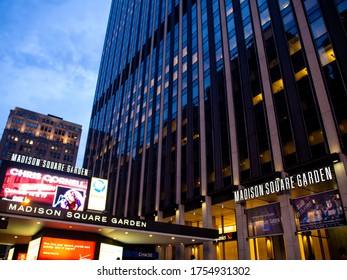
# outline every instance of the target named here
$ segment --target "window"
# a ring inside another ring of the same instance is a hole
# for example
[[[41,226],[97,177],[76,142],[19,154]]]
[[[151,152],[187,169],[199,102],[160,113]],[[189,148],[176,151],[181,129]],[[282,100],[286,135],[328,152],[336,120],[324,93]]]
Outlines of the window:
[[[314,39],[316,39],[323,35],[327,32],[325,25],[322,18],[319,18],[311,24],[311,28]]]

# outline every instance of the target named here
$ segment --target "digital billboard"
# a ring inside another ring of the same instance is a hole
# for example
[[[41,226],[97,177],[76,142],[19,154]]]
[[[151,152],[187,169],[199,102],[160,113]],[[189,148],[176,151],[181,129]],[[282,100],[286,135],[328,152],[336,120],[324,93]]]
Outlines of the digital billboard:
[[[103,179],[94,177],[92,177],[89,195],[88,204],[88,210],[104,211],[105,209],[107,196],[108,180]]]
[[[120,246],[103,243],[100,244],[99,260],[121,260],[123,257],[123,247]]]
[[[96,242],[92,241],[77,240],[69,239],[58,238],[48,237],[42,237],[38,258],[38,260],[94,260],[94,257]]]
[[[66,209],[73,210],[83,211],[85,208],[86,193],[88,188],[89,180],[86,178],[82,178],[67,174],[59,173],[43,169],[38,170],[31,167],[11,166],[6,169],[2,186],[0,193],[0,199],[5,200],[28,203],[33,202]]]
[[[343,207],[340,195],[338,190],[329,191],[315,194],[292,199],[292,203],[294,210],[296,219],[297,231],[304,231],[341,226],[346,225],[346,219],[344,214]]]
[[[27,257],[26,259],[29,260],[36,260],[38,259],[38,255],[41,242],[41,237],[30,241],[28,246]]]

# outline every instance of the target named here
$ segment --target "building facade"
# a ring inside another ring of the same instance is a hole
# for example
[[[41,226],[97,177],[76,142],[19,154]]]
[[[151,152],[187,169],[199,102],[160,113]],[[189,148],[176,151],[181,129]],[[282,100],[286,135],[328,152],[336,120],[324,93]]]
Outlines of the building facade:
[[[307,259],[314,255],[316,259],[333,259],[338,257],[338,247],[347,245],[346,209],[347,203],[347,113],[347,39],[347,0],[168,0],[118,0],[112,2],[92,111],[83,167],[92,170],[94,176],[109,180],[107,211],[115,215],[175,223],[220,230],[220,238],[215,242],[163,248],[162,254],[168,257],[184,258],[192,253],[199,259]]]
[[[24,156],[28,158],[36,158],[75,166],[77,159],[78,151],[82,130],[82,126],[72,122],[66,121],[59,117],[48,114],[46,115],[17,107],[10,111],[10,113],[2,137],[0,144],[0,148],[1,154],[0,159],[8,159],[9,155],[14,154]]]

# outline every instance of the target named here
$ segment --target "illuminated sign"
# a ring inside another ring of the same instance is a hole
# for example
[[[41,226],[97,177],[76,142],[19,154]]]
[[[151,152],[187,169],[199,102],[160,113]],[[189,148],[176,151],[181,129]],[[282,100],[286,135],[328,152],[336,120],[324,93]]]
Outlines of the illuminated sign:
[[[110,216],[102,214],[90,213],[86,212],[74,211],[66,211],[65,209],[55,208],[35,205],[22,205],[21,203],[13,202],[8,202],[5,210],[1,206],[1,210],[7,213],[30,216],[45,218],[49,218],[67,221],[78,222],[82,223],[113,226],[129,228],[147,228],[147,223],[146,221],[127,218],[122,218]]]
[[[27,256],[27,254],[25,253],[18,253],[17,260],[26,260]]]
[[[0,191],[0,199],[5,200],[29,203],[34,202],[52,206],[54,207],[80,211],[84,210],[87,189],[89,183],[87,178],[79,178],[68,175],[62,176],[52,172],[43,173],[32,170],[28,168],[24,169],[13,167],[8,167],[5,174],[2,187]]]
[[[79,175],[90,176],[91,171],[87,170],[87,169],[75,167],[71,165],[42,159],[29,156],[21,155],[13,153],[14,154],[11,154],[9,159],[14,162],[17,162],[26,164],[34,166],[46,168],[55,170],[60,171],[62,171]]]
[[[90,190],[89,194],[88,205],[88,210],[92,210],[103,211],[105,210],[106,200],[107,196],[108,180],[92,177]]]
[[[26,259],[29,260],[37,260],[41,242],[41,237],[30,241],[28,246],[27,257]]]
[[[310,230],[342,226],[346,226],[346,220],[340,195],[338,190],[329,191],[292,199],[292,204],[294,209],[297,227],[297,231],[306,231]]]
[[[117,259],[121,260],[123,256],[123,247],[109,244],[103,243],[100,244],[99,260],[117,260]]]
[[[291,190],[295,188],[304,188],[310,185],[332,180],[333,178],[332,171],[330,167],[325,167],[316,170],[310,171],[292,176],[290,176],[261,184],[234,191],[234,196],[235,202],[242,202],[247,200],[252,199],[258,198],[263,196]]]
[[[230,232],[228,233],[220,234],[218,238],[214,240],[216,241],[214,242],[218,242],[231,241],[237,240],[237,232]]]
[[[153,260],[158,259],[158,255],[159,256],[157,252],[151,252],[133,251],[125,250],[124,253],[124,258],[127,259],[140,259],[144,260],[148,259],[149,260]]]
[[[94,260],[94,254],[95,250],[96,242],[92,241],[77,240],[47,237],[43,237],[41,243],[40,249],[38,257],[39,260]]]

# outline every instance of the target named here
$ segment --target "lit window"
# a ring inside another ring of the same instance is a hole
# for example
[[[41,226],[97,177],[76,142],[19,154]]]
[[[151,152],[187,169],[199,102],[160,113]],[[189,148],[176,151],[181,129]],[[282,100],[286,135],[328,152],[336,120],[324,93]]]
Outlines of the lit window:
[[[321,48],[318,50],[319,56],[322,66],[324,66],[336,60],[334,52],[331,45],[328,45],[328,46]]]
[[[272,86],[272,90],[274,94],[282,90],[283,90],[284,86],[283,85],[283,81],[284,80],[280,79],[279,80],[273,83]]]

